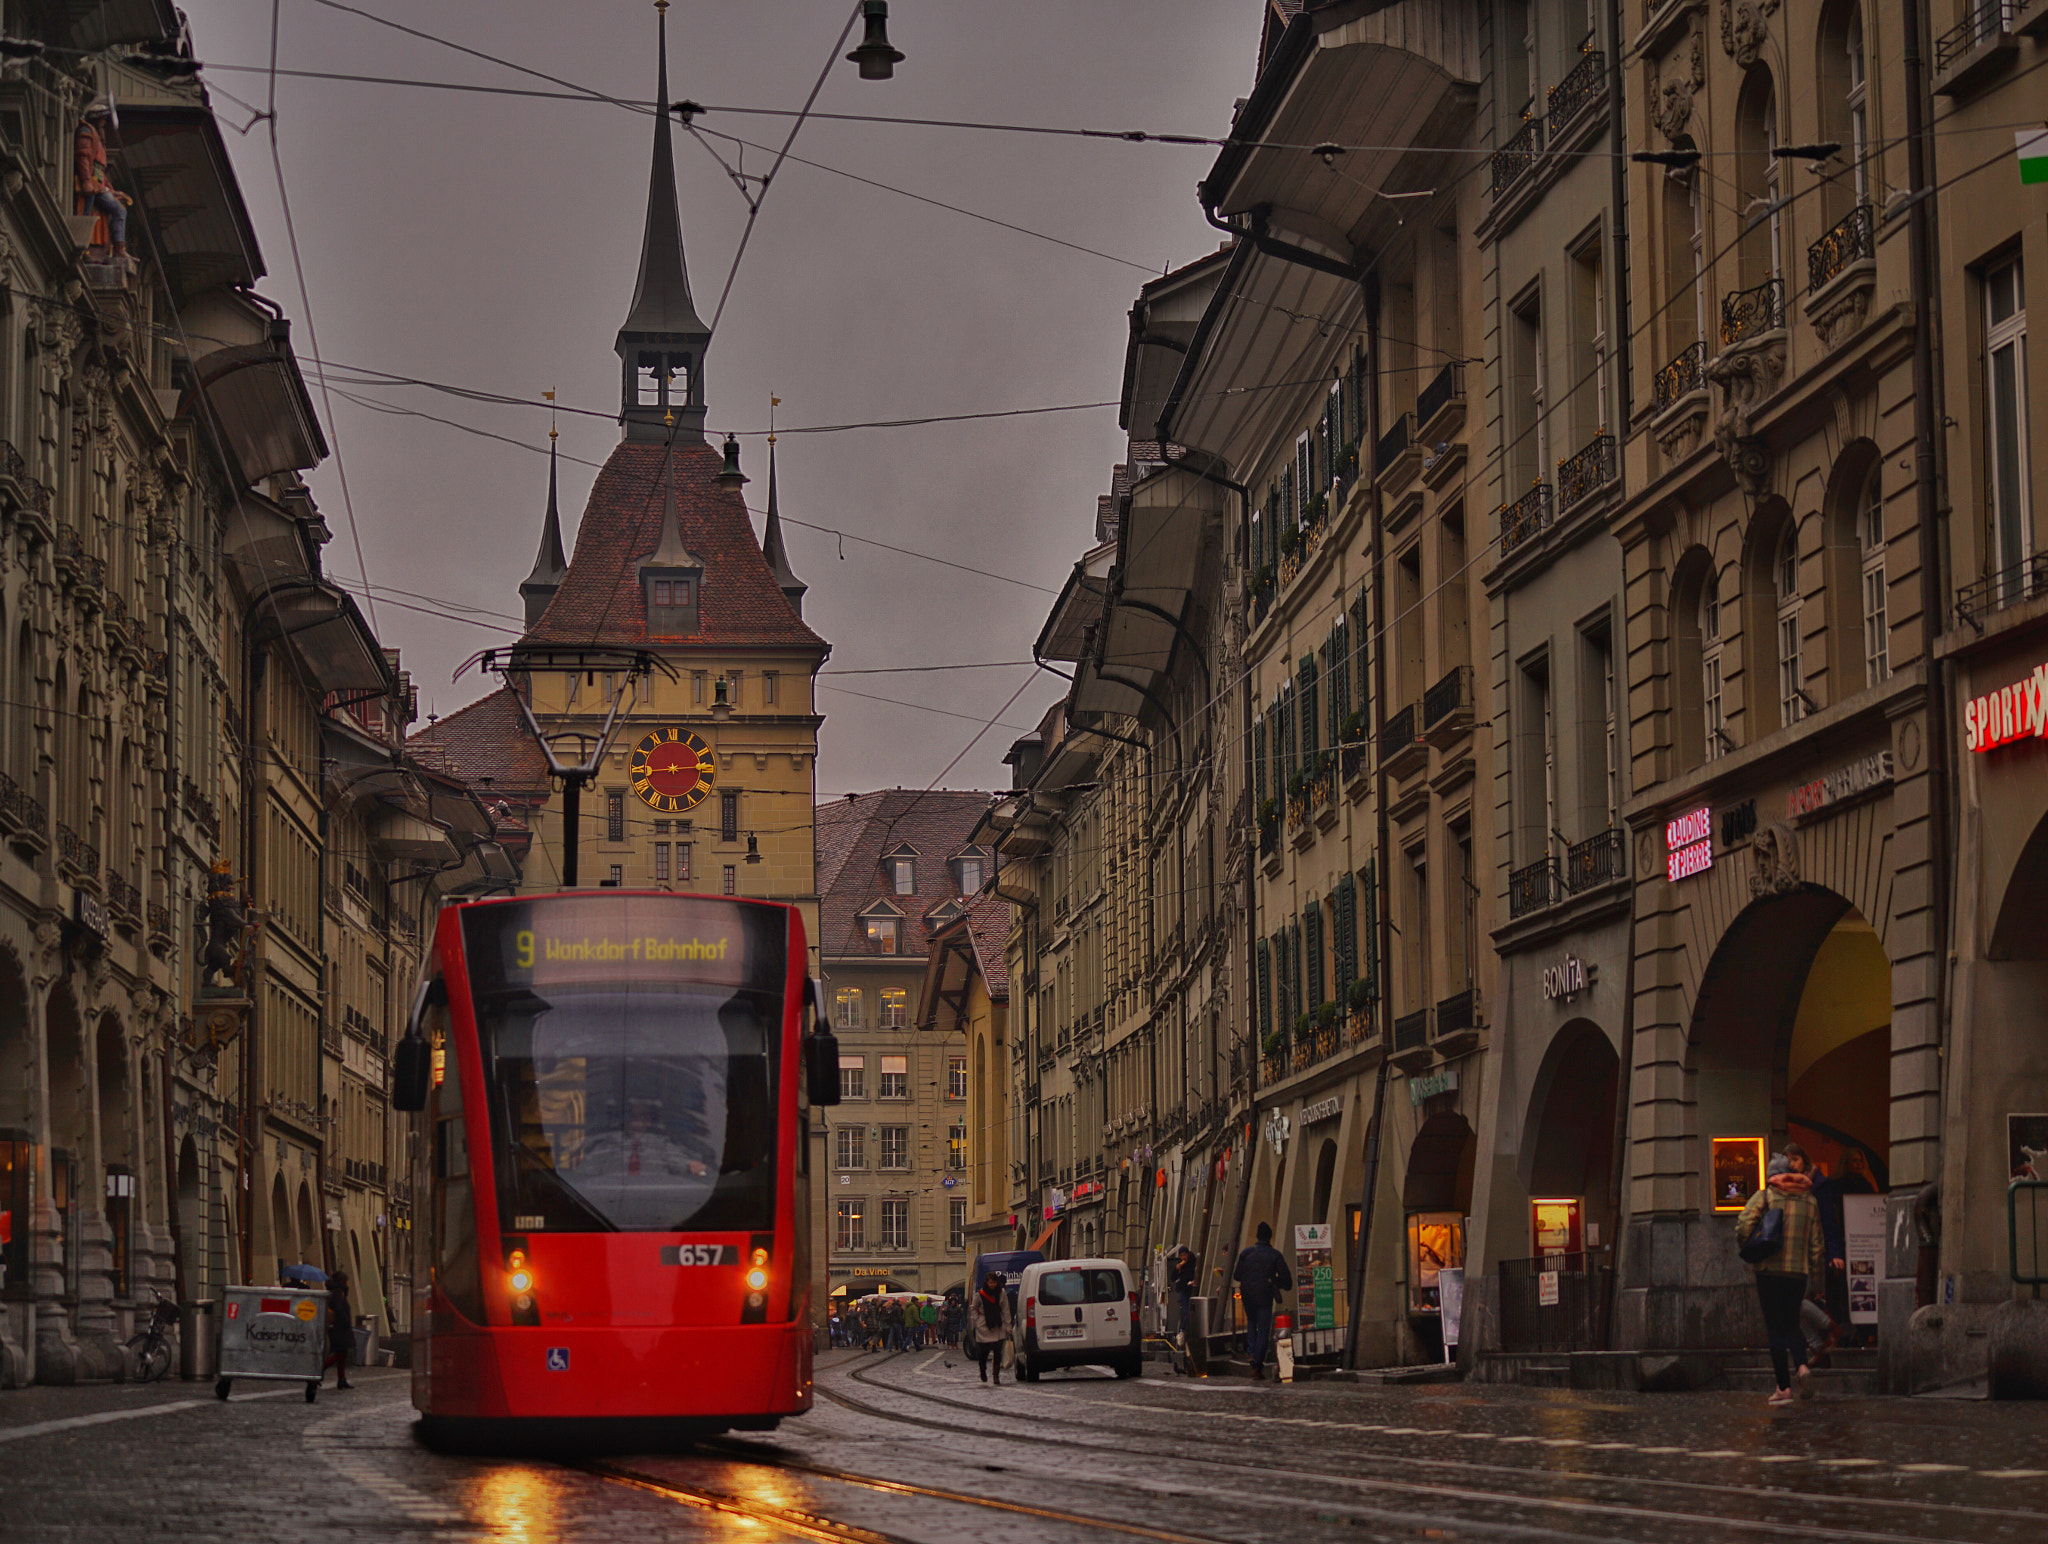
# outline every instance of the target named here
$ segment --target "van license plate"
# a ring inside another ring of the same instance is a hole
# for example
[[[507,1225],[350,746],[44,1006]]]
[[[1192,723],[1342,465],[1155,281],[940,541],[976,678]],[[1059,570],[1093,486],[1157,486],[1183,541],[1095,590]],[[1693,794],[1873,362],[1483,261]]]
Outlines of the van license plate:
[[[1082,1325],[1071,1325],[1069,1326],[1048,1326],[1041,1332],[1044,1339],[1080,1339],[1084,1333]]]

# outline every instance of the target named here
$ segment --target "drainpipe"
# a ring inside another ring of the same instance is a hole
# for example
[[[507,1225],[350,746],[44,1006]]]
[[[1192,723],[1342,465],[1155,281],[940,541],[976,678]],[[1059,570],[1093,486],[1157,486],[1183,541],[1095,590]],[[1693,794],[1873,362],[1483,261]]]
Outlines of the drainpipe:
[[[250,998],[243,1040],[243,1158],[241,1174],[245,1192],[241,1208],[243,1283],[256,1281],[253,1252],[255,1210],[263,1195],[255,1188],[254,1169],[262,1149],[264,1127],[257,1095],[261,1080],[260,1045],[263,994],[257,988],[257,962],[252,955],[241,961]],[[259,722],[266,656],[259,650],[247,655],[244,664],[244,731],[241,749],[242,805],[242,862],[249,881],[250,911],[255,912],[254,859],[257,849],[258,823],[254,785],[253,728]]]
[[[1621,109],[1624,102],[1621,53],[1622,19],[1619,0],[1613,0],[1608,11],[1607,64],[1611,145],[1610,196],[1613,229],[1614,277],[1610,289],[1616,314],[1614,337],[1623,342],[1613,353],[1619,376],[1618,389],[1619,416],[1616,455],[1619,466],[1620,443],[1629,431],[1632,406],[1632,352],[1625,341],[1630,338],[1629,267],[1626,127]]]
[[[1915,486],[1922,614],[1922,656],[1926,685],[1926,754],[1930,812],[1928,853],[1933,991],[1941,1055],[1942,1109],[1946,1109],[1946,1086],[1951,1050],[1949,946],[1952,908],[1949,836],[1954,818],[1949,781],[1948,665],[1937,656],[1936,645],[1946,611],[1943,559],[1946,518],[1937,483],[1944,418],[1938,396],[1940,386],[1934,362],[1936,260],[1932,201],[1935,196],[1929,163],[1921,0],[1901,0],[1908,179],[1912,191],[1908,211],[1910,292],[1916,297],[1912,374],[1913,388]],[[1940,1178],[1939,1166],[1922,1180]]]
[[[1391,980],[1390,831],[1388,816],[1388,780],[1380,750],[1381,734],[1373,732],[1367,742],[1375,750],[1376,828],[1377,947],[1380,981],[1378,1008],[1381,1026],[1381,1057],[1378,1065],[1366,1161],[1365,1186],[1360,1209],[1360,1233],[1351,1264],[1349,1316],[1343,1359],[1345,1368],[1356,1369],[1367,1265],[1375,1215],[1391,1044],[1392,1005]],[[1379,326],[1379,291],[1370,278],[1363,283],[1368,355],[1374,388],[1365,397],[1366,432],[1375,447],[1371,505],[1373,622],[1381,631],[1381,644],[1373,649],[1372,662],[1375,698],[1382,724],[1386,702],[1384,507],[1376,476],[1379,433],[1378,379],[1380,375]]]

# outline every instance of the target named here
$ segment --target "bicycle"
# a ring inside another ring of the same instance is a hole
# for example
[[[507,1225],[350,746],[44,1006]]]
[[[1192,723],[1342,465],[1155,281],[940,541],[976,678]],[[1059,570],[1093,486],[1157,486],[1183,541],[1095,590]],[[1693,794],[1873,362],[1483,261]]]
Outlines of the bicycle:
[[[159,1381],[168,1374],[172,1358],[171,1328],[178,1321],[178,1308],[176,1303],[163,1297],[155,1288],[150,1288],[154,1303],[148,1326],[126,1342],[132,1357],[137,1381],[148,1383]]]

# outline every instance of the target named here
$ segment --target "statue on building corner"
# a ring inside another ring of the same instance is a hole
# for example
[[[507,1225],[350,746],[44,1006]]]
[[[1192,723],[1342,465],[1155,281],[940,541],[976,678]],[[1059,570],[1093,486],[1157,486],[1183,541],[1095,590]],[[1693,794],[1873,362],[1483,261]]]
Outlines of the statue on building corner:
[[[247,914],[236,894],[229,863],[222,859],[211,866],[207,898],[201,910],[201,920],[206,932],[201,957],[202,985],[209,987],[231,987],[239,983],[250,925]]]

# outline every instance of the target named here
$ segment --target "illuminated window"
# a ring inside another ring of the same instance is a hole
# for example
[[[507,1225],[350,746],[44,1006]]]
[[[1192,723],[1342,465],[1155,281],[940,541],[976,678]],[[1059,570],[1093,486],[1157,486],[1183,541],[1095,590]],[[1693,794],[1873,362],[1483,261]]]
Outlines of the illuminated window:
[[[835,1246],[840,1251],[858,1251],[867,1249],[865,1227],[865,1203],[861,1200],[842,1200],[837,1203]]]
[[[880,1058],[878,1096],[884,1099],[905,1099],[909,1097],[908,1082],[908,1057],[885,1055]]]
[[[835,990],[834,1013],[835,1026],[840,1030],[855,1029],[864,1028],[863,992],[857,988],[840,988]]]
[[[967,1077],[967,1059],[963,1056],[954,1056],[948,1058],[948,1081],[947,1098],[963,1100],[967,1097],[968,1088]]]
[[[899,941],[899,918],[887,916],[865,918],[865,932],[867,940],[882,953],[892,955],[898,953]]]
[[[907,1021],[907,989],[883,989],[880,993],[879,1027],[887,1029],[899,1029],[904,1027]]]
[[[675,879],[679,882],[689,882],[692,877],[691,859],[692,845],[688,843],[676,843],[674,849]]]
[[[966,1129],[964,1125],[953,1125],[948,1129],[947,1169],[958,1171],[966,1169]]]

